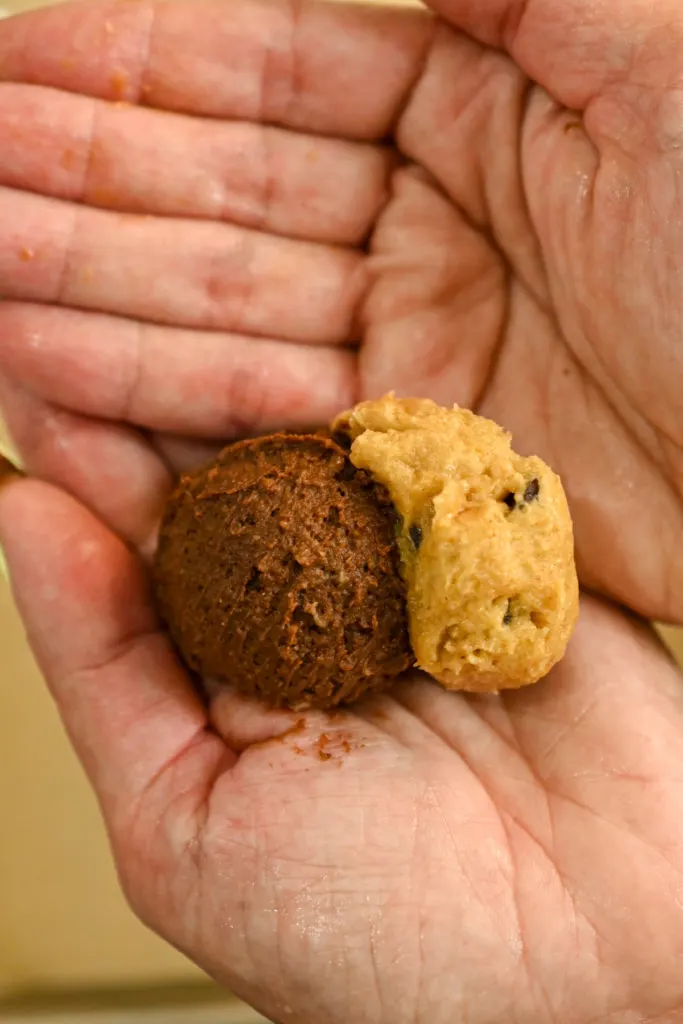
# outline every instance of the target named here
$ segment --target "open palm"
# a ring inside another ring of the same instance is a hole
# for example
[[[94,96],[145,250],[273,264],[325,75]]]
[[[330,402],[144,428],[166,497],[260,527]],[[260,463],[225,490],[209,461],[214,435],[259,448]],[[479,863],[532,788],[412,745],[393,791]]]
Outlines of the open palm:
[[[647,629],[598,598],[587,599],[571,652],[549,680],[527,692],[501,698],[463,698],[417,679],[352,712],[300,716],[265,711],[224,690],[204,708],[155,624],[143,568],[173,474],[222,437],[321,422],[356,399],[394,389],[475,406],[514,429],[517,446],[544,454],[564,475],[573,507],[583,584],[644,614],[682,620],[683,559],[673,542],[682,527],[681,309],[676,69],[683,60],[683,24],[677,11],[566,5],[443,2],[450,24],[420,12],[239,1],[232,4],[85,5],[13,20],[0,28],[0,391],[11,429],[36,480],[13,485],[0,502],[0,527],[18,603],[68,729],[99,794],[127,894],[144,920],[278,1021],[363,1022],[678,1020],[683,1013],[683,828],[683,704],[679,674]]]

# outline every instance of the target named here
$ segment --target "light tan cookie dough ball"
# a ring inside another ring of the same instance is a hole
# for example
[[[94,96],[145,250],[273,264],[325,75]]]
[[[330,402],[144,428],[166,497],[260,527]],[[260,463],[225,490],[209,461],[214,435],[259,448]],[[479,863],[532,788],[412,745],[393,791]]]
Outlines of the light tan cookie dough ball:
[[[488,691],[518,687],[540,680],[563,655],[577,617],[578,593],[571,520],[561,481],[538,457],[520,457],[511,449],[509,435],[493,422],[460,408],[445,409],[428,400],[387,398],[360,404],[337,420],[332,429],[351,438],[350,460],[359,469],[366,470],[387,489],[402,521],[399,545],[406,586],[411,643],[419,666],[449,689]]]

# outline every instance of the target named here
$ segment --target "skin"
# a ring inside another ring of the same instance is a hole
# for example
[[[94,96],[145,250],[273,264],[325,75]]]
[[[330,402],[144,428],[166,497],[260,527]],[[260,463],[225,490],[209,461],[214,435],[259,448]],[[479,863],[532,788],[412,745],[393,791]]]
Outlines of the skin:
[[[71,737],[98,794],[126,894],[143,920],[276,1021],[327,1024],[677,1022],[683,1020],[683,679],[640,615],[683,622],[683,346],[683,288],[680,69],[683,65],[683,14],[673,1],[439,0],[436,12],[239,1],[164,5],[102,2],[10,19],[0,32],[0,399],[31,480],[13,480],[0,494],[0,537],[29,637]],[[390,389],[473,406],[512,429],[517,448],[545,456],[564,477],[572,508],[584,595],[580,622],[565,661],[539,686],[499,697],[466,698],[413,678],[374,703],[331,716],[266,712],[225,690],[203,707],[157,626],[145,582],[159,511],[174,474],[228,437],[324,421],[339,409]]]

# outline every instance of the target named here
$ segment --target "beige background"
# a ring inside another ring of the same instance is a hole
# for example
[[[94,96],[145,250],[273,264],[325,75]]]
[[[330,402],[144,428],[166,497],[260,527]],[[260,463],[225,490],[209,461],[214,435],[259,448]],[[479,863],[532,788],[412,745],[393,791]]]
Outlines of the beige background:
[[[105,837],[93,799],[63,735],[57,717],[32,660],[7,587],[0,582],[0,818],[0,993],[23,987],[150,984],[195,980],[201,976],[188,962],[140,926],[125,906],[117,885]],[[39,6],[38,0],[0,0],[0,10]],[[683,633],[667,633],[683,659]]]

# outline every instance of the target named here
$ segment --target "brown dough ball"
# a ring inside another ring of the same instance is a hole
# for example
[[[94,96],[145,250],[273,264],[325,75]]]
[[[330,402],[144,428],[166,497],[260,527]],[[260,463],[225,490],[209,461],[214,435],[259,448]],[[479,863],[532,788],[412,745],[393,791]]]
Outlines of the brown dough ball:
[[[188,666],[205,678],[223,681],[274,706],[325,708],[356,700],[366,691],[382,687],[414,663],[408,633],[405,591],[396,539],[397,515],[385,489],[352,465],[346,452],[332,438],[281,434],[238,443],[225,449],[214,463],[182,478],[168,504],[161,529],[154,571],[155,590],[161,616]]]

